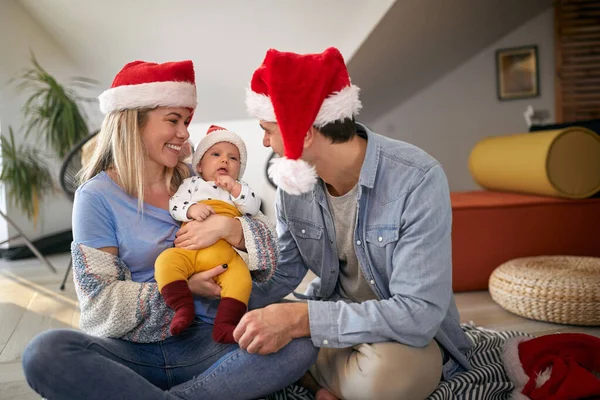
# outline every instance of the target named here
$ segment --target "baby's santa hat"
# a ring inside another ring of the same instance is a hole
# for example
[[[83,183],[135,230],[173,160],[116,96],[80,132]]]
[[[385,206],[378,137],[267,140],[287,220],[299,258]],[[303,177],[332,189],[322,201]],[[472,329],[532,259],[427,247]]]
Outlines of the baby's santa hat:
[[[561,400],[590,398],[600,398],[600,338],[589,335],[576,333],[566,333],[541,336],[536,338],[522,337],[511,338],[506,341],[502,357],[507,374],[515,386],[512,398],[516,400]]]
[[[192,164],[194,171],[197,171],[197,166],[203,156],[209,148],[218,143],[223,142],[228,142],[234,145],[238,148],[240,155],[240,170],[237,179],[241,179],[245,170],[247,162],[247,151],[245,143],[239,135],[219,126],[212,125],[208,128],[207,133],[198,145],[194,153]]]
[[[280,188],[291,194],[299,194],[311,191],[317,178],[314,168],[301,159],[305,137],[312,125],[321,128],[327,124],[356,116],[361,108],[359,97],[359,88],[351,83],[341,52],[332,47],[319,54],[309,54],[303,55],[269,49],[262,64],[254,73],[246,97],[246,104],[249,115],[260,120],[278,123],[284,146],[284,157],[275,159],[269,169],[269,175]]]
[[[129,109],[155,108],[160,106],[167,107],[183,107],[188,108],[193,112],[197,105],[194,67],[191,60],[170,62],[160,64],[142,61],[136,61],[126,64],[114,79],[110,89],[106,90],[98,97],[100,109],[104,114]]]

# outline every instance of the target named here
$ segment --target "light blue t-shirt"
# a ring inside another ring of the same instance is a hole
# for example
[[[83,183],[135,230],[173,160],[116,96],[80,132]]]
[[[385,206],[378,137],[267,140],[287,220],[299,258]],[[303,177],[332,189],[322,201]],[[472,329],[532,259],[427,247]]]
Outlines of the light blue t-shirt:
[[[138,210],[137,198],[130,196],[105,173],[101,172],[78,188],[75,195],[72,221],[74,241],[93,248],[117,247],[119,256],[128,267],[135,282],[155,282],[154,273],[154,262],[163,250],[172,247],[176,232],[181,224],[174,220],[167,211],[145,203],[142,212]],[[219,301],[196,297],[195,302],[196,314],[205,321],[212,323]]]

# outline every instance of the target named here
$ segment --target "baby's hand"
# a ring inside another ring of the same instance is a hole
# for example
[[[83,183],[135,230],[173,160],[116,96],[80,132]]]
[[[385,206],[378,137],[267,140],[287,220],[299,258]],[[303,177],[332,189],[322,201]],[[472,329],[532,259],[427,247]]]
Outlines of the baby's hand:
[[[231,177],[226,175],[218,176],[215,181],[216,185],[226,190],[235,198],[239,196],[241,192],[241,184],[235,180]]]
[[[201,203],[196,203],[188,208],[187,215],[188,219],[194,219],[192,220],[202,221],[209,217],[212,214],[216,214],[213,208],[205,204]]]

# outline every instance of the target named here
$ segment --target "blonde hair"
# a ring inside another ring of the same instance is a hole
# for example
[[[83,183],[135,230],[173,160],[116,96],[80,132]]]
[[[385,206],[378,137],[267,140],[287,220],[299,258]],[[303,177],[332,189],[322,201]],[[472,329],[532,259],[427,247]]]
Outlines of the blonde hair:
[[[147,157],[147,152],[141,137],[141,130],[147,121],[149,109],[129,109],[110,113],[105,117],[96,140],[94,151],[89,161],[80,172],[80,182],[84,183],[102,171],[111,169],[115,172],[120,186],[130,195],[138,198],[138,209],[142,210],[144,201],[144,185],[145,171],[144,164]],[[175,168],[164,168],[165,182],[171,193],[175,192],[184,179],[190,175],[189,167],[181,160]]]

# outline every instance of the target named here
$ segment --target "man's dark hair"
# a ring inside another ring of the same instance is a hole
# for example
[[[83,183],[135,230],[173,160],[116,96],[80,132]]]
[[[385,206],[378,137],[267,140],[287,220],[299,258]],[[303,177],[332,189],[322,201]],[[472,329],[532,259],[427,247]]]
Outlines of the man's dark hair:
[[[343,143],[347,142],[351,139],[356,135],[356,126],[354,118],[346,118],[346,119],[329,123],[320,128],[316,128],[321,134],[331,140],[332,143]]]

